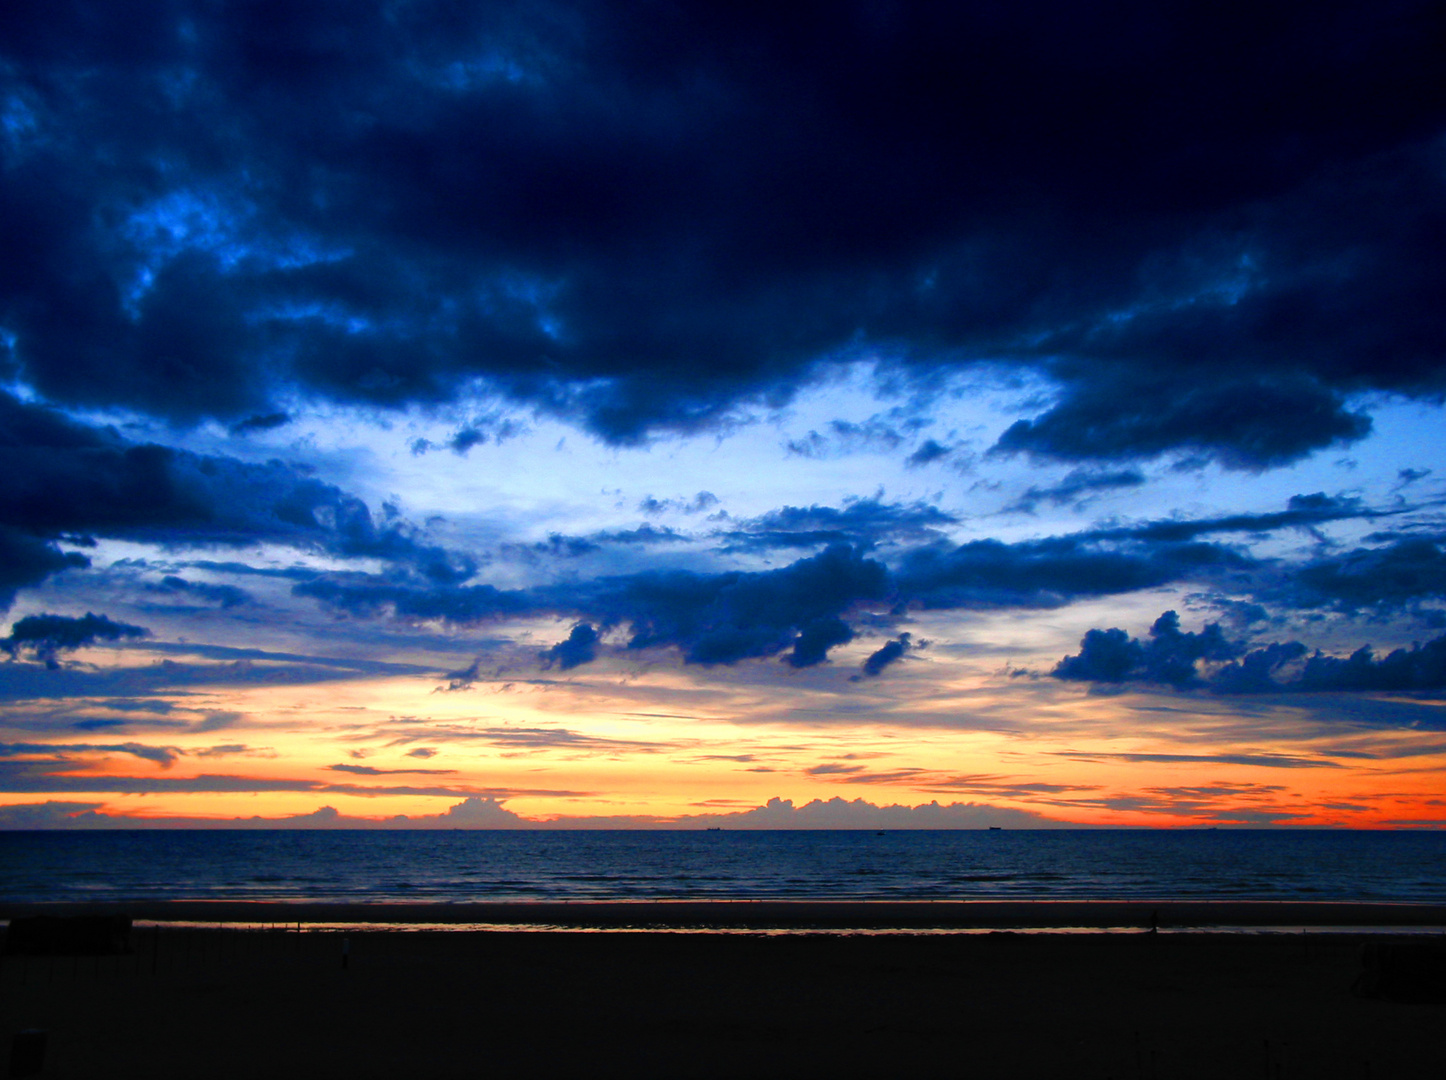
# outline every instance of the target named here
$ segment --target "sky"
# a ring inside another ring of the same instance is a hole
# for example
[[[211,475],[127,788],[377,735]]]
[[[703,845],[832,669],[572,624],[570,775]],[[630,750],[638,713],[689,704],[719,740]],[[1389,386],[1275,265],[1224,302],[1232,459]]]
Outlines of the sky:
[[[1440,826],[1446,822],[1446,13],[1433,2],[902,4],[287,2],[11,0],[0,22],[0,827],[687,827]]]

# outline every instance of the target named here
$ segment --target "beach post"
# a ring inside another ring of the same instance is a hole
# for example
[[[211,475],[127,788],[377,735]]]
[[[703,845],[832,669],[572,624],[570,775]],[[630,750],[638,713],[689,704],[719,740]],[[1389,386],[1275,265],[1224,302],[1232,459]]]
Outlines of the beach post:
[[[35,1076],[43,1072],[46,1043],[46,1032],[38,1029],[27,1029],[16,1032],[13,1040],[9,1068],[9,1077],[16,1078]]]

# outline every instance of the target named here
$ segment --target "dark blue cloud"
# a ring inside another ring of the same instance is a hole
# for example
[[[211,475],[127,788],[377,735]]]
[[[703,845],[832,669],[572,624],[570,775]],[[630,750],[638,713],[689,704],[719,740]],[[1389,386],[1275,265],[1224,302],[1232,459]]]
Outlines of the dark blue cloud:
[[[504,615],[529,613],[545,609],[533,596],[521,590],[501,590],[486,584],[456,586],[421,582],[408,578],[392,580],[374,575],[353,573],[322,576],[296,584],[292,591],[297,595],[311,597],[335,609],[357,616],[372,617],[388,612],[404,619],[441,619],[457,625],[465,625]]]
[[[882,544],[916,543],[941,537],[943,528],[958,523],[958,518],[922,501],[906,504],[885,502],[879,497],[849,500],[841,507],[815,505],[807,507],[786,506],[755,518],[739,522],[736,527],[722,533],[726,550],[760,550],[819,547],[840,542],[867,549]]]
[[[1389,510],[1378,510],[1364,505],[1355,497],[1330,496],[1318,493],[1291,496],[1284,511],[1234,514],[1210,518],[1154,520],[1125,526],[1100,526],[1081,535],[1094,540],[1164,542],[1181,542],[1216,533],[1267,533],[1286,528],[1310,529],[1336,521],[1369,520],[1408,512],[1400,506]]]
[[[693,543],[693,538],[670,527],[645,523],[637,528],[602,530],[583,535],[549,534],[546,540],[522,547],[512,546],[508,550],[529,559],[542,555],[558,558],[574,559],[596,554],[609,547],[641,547]]]
[[[494,414],[475,418],[458,429],[445,443],[440,446],[424,438],[418,438],[409,443],[412,453],[419,456],[434,450],[445,448],[460,456],[466,456],[474,447],[492,442],[499,444],[519,434],[524,430],[524,426],[514,419]]]
[[[929,437],[905,460],[909,466],[918,467],[936,462],[945,458],[954,452],[954,448],[948,447]]]
[[[827,458],[862,452],[886,452],[895,450],[915,435],[925,422],[917,417],[898,416],[886,417],[875,416],[862,423],[843,420],[833,420],[826,426],[823,435],[813,429],[803,438],[788,441],[785,446],[789,453],[808,458]]]
[[[234,435],[246,435],[256,432],[273,430],[290,422],[292,418],[289,414],[282,412],[248,417],[231,425],[230,432]]]
[[[1351,692],[1396,693],[1446,688],[1446,635],[1379,657],[1366,645],[1344,658],[1311,651],[1299,642],[1277,642],[1251,647],[1246,642],[1227,639],[1218,624],[1207,624],[1200,633],[1181,632],[1177,614],[1169,610],[1153,625],[1149,641],[1140,641],[1119,628],[1089,630],[1082,639],[1079,653],[1062,658],[1051,673],[1057,679],[1112,684],[1138,681],[1170,685],[1176,689],[1205,688],[1220,694]]]
[[[646,523],[633,529],[603,530],[590,534],[583,538],[560,538],[565,541],[580,539],[596,547],[607,545],[642,545],[688,543],[690,538],[669,527],[658,527]],[[549,536],[549,544],[555,537]]]
[[[579,623],[573,626],[567,638],[543,651],[542,657],[549,666],[554,662],[564,671],[591,662],[596,659],[600,637],[595,627],[586,623]]]
[[[911,645],[911,635],[907,632],[902,634],[896,639],[887,642],[864,660],[862,670],[865,675],[872,677],[880,675],[886,667],[902,658]]]
[[[446,775],[455,774],[457,770],[451,769],[428,769],[424,768],[400,769],[381,769],[373,767],[348,764],[337,764],[326,767],[331,771],[339,771],[361,776],[404,775],[412,774],[423,775]]]
[[[1417,606],[1422,601],[1446,598],[1446,536],[1376,536],[1387,543],[1377,547],[1362,547],[1317,559],[1300,568],[1268,596],[1301,607],[1329,607],[1348,612],[1375,610],[1382,612]]]
[[[29,615],[17,620],[6,637],[0,640],[0,646],[14,659],[20,652],[28,652],[51,668],[58,665],[58,653],[82,648],[101,642],[110,642],[147,637],[151,632],[146,628],[115,621],[106,616],[88,613],[79,618],[50,614]]]
[[[193,597],[197,600],[207,603],[212,603],[224,609],[228,609],[254,602],[250,594],[238,587],[231,585],[189,581],[176,575],[166,575],[160,582],[148,586],[151,590],[163,593]]]
[[[362,500],[307,475],[303,468],[274,460],[262,465],[128,441],[112,429],[86,426],[46,407],[23,403],[0,391],[0,444],[8,466],[0,474],[0,552],[9,547],[14,558],[0,574],[0,590],[33,584],[59,569],[89,565],[86,557],[56,548],[55,542],[93,535],[188,546],[236,546],[268,541],[350,557],[371,557],[408,566],[436,581],[458,581],[470,576],[475,567],[469,559],[426,542],[421,533],[386,508],[375,516]]]
[[[1199,539],[1218,532],[1262,535],[1285,528],[1313,529],[1329,522],[1376,518],[1400,510],[1376,511],[1353,499],[1314,494],[1294,497],[1278,512],[1104,526],[1063,536],[1014,542],[986,539],[956,545],[938,541],[898,548],[889,565],[863,555],[878,545],[934,536],[955,519],[926,504],[887,504],[877,499],[857,500],[842,507],[785,507],[720,535],[734,548],[770,550],[829,544],[824,552],[770,572],[654,571],[508,590],[485,584],[429,583],[405,568],[384,574],[322,573],[294,585],[294,592],[358,617],[390,616],[471,625],[508,616],[559,615],[600,631],[624,625],[631,629],[630,648],[676,646],[690,663],[727,663],[784,653],[794,666],[811,666],[854,637],[850,622],[869,609],[887,625],[911,606],[928,609],[1054,608],[1079,600],[1189,582],[1220,591],[1252,591],[1275,605],[1324,586],[1326,563],[1308,563],[1304,576],[1290,565],[1254,558],[1235,546]],[[1101,671],[1110,644],[1123,648],[1116,677],[1188,682],[1188,671],[1165,663],[1199,636],[1181,634],[1158,623],[1151,658],[1138,657],[1124,634],[1116,643],[1101,631],[1079,673]],[[1221,641],[1212,636],[1205,651],[1191,659],[1227,660]],[[1266,611],[1257,604],[1240,608],[1240,615],[1259,622]],[[1410,589],[1404,579],[1378,593]],[[598,547],[589,541],[580,554]]]
[[[63,666],[55,670],[36,664],[0,664],[0,701],[46,702],[67,699],[105,699],[123,702],[117,708],[157,709],[148,703],[137,706],[129,704],[150,694],[185,693],[200,687],[216,688],[276,685],[303,685],[368,677],[433,677],[436,668],[370,659],[343,659],[189,643],[145,642],[145,650],[163,655],[160,663],[98,670]],[[209,726],[222,726],[236,714],[213,714]],[[214,662],[196,662],[189,657],[208,657]],[[177,654],[188,659],[172,660],[166,654]]]
[[[1010,544],[992,539],[972,541],[955,547],[937,546],[913,550],[901,559],[895,576],[897,592],[908,602],[935,609],[980,609],[1004,607],[1057,607],[1083,597],[1114,595],[1186,580],[1207,580],[1252,567],[1252,560],[1229,547],[1200,542],[1114,544],[1103,542],[1086,533]]]
[[[1446,635],[1425,643],[1395,650],[1378,659],[1370,646],[1363,647],[1344,659],[1316,653],[1307,659],[1295,679],[1280,685],[1280,689],[1309,691],[1400,692],[1418,690],[1439,690],[1446,687]]]
[[[823,358],[882,355],[923,376],[985,359],[1040,369],[1058,382],[1059,401],[1006,434],[1000,448],[1066,460],[1128,460],[1181,451],[1256,470],[1362,436],[1369,426],[1350,395],[1372,389],[1431,396],[1442,390],[1443,193],[1437,143],[1446,121],[1438,48],[1444,17],[1435,3],[1265,3],[1244,19],[1232,9],[1131,2],[1112,5],[678,5],[639,12],[588,2],[247,5],[13,2],[0,15],[6,143],[0,247],[0,323],[11,337],[0,372],[61,403],[124,407],[175,420],[269,421],[300,395],[384,407],[452,401],[479,381],[622,443],[723,422],[740,403],[784,403]]]
[[[1143,474],[1134,469],[1108,471],[1078,470],[1072,471],[1058,483],[1044,488],[1032,486],[1007,509],[1032,513],[1042,501],[1055,506],[1081,506],[1099,493],[1142,486],[1146,482]]]
[[[851,627],[836,615],[822,615],[808,621],[801,626],[791,648],[783,658],[784,662],[795,668],[810,667],[826,661],[828,649],[850,642],[855,635]]]
[[[670,511],[679,511],[685,514],[695,514],[711,509],[719,504],[719,499],[710,491],[700,491],[691,499],[680,498],[662,499],[649,495],[639,501],[638,510],[643,513],[651,515],[661,514]]]
[[[462,626],[506,615],[531,614],[575,615],[587,620],[573,634],[627,624],[633,631],[627,648],[677,647],[688,663],[731,664],[744,659],[773,656],[788,649],[788,663],[806,667],[824,660],[828,649],[853,637],[842,617],[858,605],[886,600],[889,588],[887,568],[846,545],[837,545],[776,571],[703,574],[686,571],[654,571],[507,592],[488,585],[454,586],[385,580],[374,575],[330,575],[294,586],[296,594],[316,598],[334,609],[365,618],[387,613],[408,619],[442,619]],[[568,638],[553,659],[583,662],[596,643]]]
[[[1181,632],[1177,612],[1167,610],[1152,626],[1148,643],[1129,637],[1122,629],[1089,630],[1082,640],[1080,654],[1063,658],[1051,673],[1057,679],[1116,683],[1132,680],[1165,683],[1180,689],[1199,684],[1196,666],[1198,661],[1227,661],[1236,658],[1244,651],[1243,647],[1226,639],[1218,624],[1208,624],[1201,633]]]
[[[63,570],[88,567],[91,561],[81,553],[60,550],[52,541],[39,538],[24,530],[0,525],[0,610],[8,609],[19,590],[39,584],[50,576]]]
[[[410,620],[441,619],[456,625],[470,625],[506,616],[545,615],[572,617],[600,631],[620,625],[632,629],[628,648],[676,647],[690,663],[725,664],[787,652],[787,663],[803,668],[823,661],[831,648],[853,639],[849,618],[868,608],[883,610],[888,621],[910,606],[935,609],[1044,608],[1061,606],[1079,598],[1120,594],[1183,581],[1210,582],[1251,572],[1259,564],[1230,547],[1202,542],[1107,540],[1086,534],[1013,543],[985,539],[960,545],[938,543],[904,550],[893,568],[865,555],[868,546],[832,543],[823,551],[779,569],[762,572],[650,571],[506,591],[487,584],[463,585],[424,582],[413,574],[328,573],[294,585],[293,591],[356,617],[393,616]],[[915,509],[862,502],[857,521],[831,507],[780,511],[788,521],[815,517],[886,535],[888,530],[932,532],[916,519]],[[810,538],[810,544],[834,539],[831,530]]]
[[[853,636],[840,618],[857,605],[884,600],[889,589],[886,567],[845,545],[833,545],[821,553],[778,570],[701,575],[681,571],[638,574],[630,578],[600,581],[589,605],[608,625],[626,623],[632,627],[631,649],[668,645],[680,647],[686,661],[705,664],[731,664],[743,659],[770,656],[789,649],[788,662],[797,667],[822,662],[829,648]]]
[[[1074,461],[1112,461],[1151,458],[1176,450],[1235,469],[1258,471],[1296,461],[1319,449],[1356,442],[1371,432],[1371,420],[1363,413],[1347,411],[1341,394],[1307,379],[1280,382],[1240,377],[1185,389],[1182,379],[1155,371],[1127,372],[1106,380],[1092,373],[1070,384],[1062,401],[1039,418],[1017,421],[999,437],[995,453],[1025,452],[1038,458]]]

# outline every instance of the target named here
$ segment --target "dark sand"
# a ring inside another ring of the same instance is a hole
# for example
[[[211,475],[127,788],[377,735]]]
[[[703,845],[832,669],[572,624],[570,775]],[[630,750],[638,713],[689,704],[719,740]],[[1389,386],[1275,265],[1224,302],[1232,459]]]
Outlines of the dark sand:
[[[141,927],[134,954],[114,957],[4,958],[0,965],[0,1032],[6,1057],[14,1031],[33,1026],[48,1031],[47,1077],[831,1077],[1289,1078],[1446,1077],[1446,1006],[1401,1004],[1353,997],[1349,990],[1359,971],[1361,934],[802,934],[444,931],[295,932],[298,909],[339,922],[335,908],[227,906],[227,922],[290,921],[291,932]],[[1087,925],[1070,909],[1067,925]]]

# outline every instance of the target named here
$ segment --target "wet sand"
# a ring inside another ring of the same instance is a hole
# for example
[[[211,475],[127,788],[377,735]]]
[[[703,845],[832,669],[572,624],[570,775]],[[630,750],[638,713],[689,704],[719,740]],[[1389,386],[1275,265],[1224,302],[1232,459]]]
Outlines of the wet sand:
[[[144,930],[134,956],[6,960],[0,975],[0,1005],[8,1022],[48,1030],[50,1077],[914,1076],[1047,1077],[1439,1077],[1446,1068],[1442,1007],[1360,1000],[1350,995],[1359,949],[1351,939],[1190,935],[786,936],[426,932],[349,934],[345,968],[341,934]]]
[[[1094,927],[1100,928],[1293,927],[1446,927],[1446,904],[1268,901],[612,901],[460,903],[340,903],[232,901],[226,900],[75,904],[0,904],[0,920],[27,915],[123,914],[138,920],[166,922],[247,923],[331,923],[520,925],[599,928],[898,929]]]
[[[1361,967],[1359,934],[816,934],[374,930],[297,932],[294,917],[289,931],[147,927],[135,931],[135,953],[110,957],[5,957],[0,964],[0,1019],[6,1052],[15,1029],[47,1030],[47,1077],[1057,1077],[1143,1080],[1198,1077],[1433,1078],[1446,1074],[1446,1007],[1363,1000],[1349,991]]]

